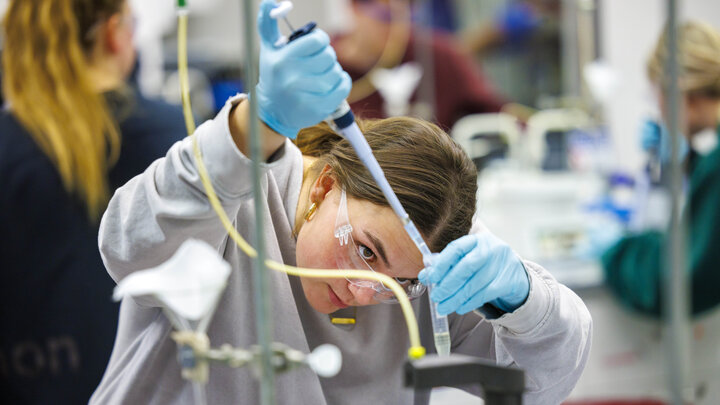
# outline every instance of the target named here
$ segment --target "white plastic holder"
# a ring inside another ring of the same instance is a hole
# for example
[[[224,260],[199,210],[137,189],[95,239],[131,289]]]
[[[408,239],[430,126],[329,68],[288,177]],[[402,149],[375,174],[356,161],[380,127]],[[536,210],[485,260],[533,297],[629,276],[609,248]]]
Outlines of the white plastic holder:
[[[149,295],[155,297],[167,308],[184,320],[198,322],[206,325],[213,313],[217,302],[226,285],[231,269],[229,264],[222,258],[218,252],[205,242],[194,239],[186,240],[171,258],[159,266],[134,273],[120,281],[114,291],[113,298],[119,300],[127,296],[140,296]],[[188,329],[186,325],[175,325],[177,329]]]
[[[385,102],[384,106],[386,115],[390,117],[407,115],[409,110],[410,100],[419,83],[423,73],[421,65],[415,62],[408,62],[391,69],[378,68],[374,70],[370,76],[371,81],[383,98]]]

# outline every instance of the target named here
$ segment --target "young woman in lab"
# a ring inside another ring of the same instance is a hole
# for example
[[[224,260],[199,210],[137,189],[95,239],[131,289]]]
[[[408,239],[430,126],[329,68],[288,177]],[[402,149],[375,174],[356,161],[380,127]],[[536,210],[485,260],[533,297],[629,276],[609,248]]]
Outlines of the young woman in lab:
[[[720,277],[717,267],[720,262],[720,203],[720,151],[717,147],[704,157],[690,150],[685,163],[689,174],[688,206],[685,212],[688,228],[687,251],[688,256],[686,262],[689,268],[692,313],[697,314],[715,308],[720,301],[720,295],[716,287]],[[681,106],[685,124],[680,130],[690,142],[696,134],[711,128],[720,134],[720,32],[708,24],[697,22],[687,22],[679,30],[678,58],[681,72],[678,84],[682,93]],[[625,236],[602,256],[608,285],[628,306],[643,313],[658,316],[662,311],[662,283],[661,272],[666,263],[667,239],[664,233],[657,231],[649,231]],[[666,34],[660,37],[647,65],[648,76],[657,89],[660,108],[664,115],[667,111],[667,102],[664,98],[661,85],[669,80],[665,64],[667,52]]]
[[[141,172],[154,160],[164,155],[173,143],[183,137],[183,121],[179,108],[140,98],[123,82],[134,64],[133,18],[126,0],[10,0],[3,23],[3,92],[8,104],[0,113],[0,269],[0,397],[4,403],[40,403],[75,404],[87,402],[101,378],[110,355],[117,328],[119,306],[109,299],[114,284],[106,273],[96,244],[100,217],[113,190]]]
[[[453,352],[469,354],[525,369],[527,381],[526,404],[559,403],[569,394],[579,377],[589,354],[591,319],[582,301],[537,265],[520,259],[510,248],[472,220],[476,205],[476,170],[464,152],[437,126],[412,118],[393,118],[365,124],[364,133],[392,187],[433,251],[440,253],[420,279],[439,282],[431,298],[441,302],[440,310],[449,315]],[[420,254],[349,145],[324,125],[301,130],[326,118],[349,93],[350,78],[339,66],[326,34],[319,29],[282,47],[276,47],[277,25],[268,15],[275,2],[262,2],[258,21],[261,39],[260,78],[253,97],[258,99],[264,145],[264,240],[269,259],[309,268],[338,268],[345,259],[361,257],[368,267],[397,278],[413,299],[421,295],[414,285],[423,266]],[[305,279],[271,271],[273,339],[306,352],[323,343],[332,343],[342,350],[343,368],[334,379],[321,379],[307,369],[280,375],[275,383],[278,404],[428,404],[428,395],[403,388],[403,366],[408,350],[408,336],[400,309],[393,305],[373,305],[390,297],[347,279]],[[187,238],[199,238],[215,247],[234,268],[207,333],[213,343],[247,347],[256,343],[250,259],[228,237],[208,202],[193,159],[192,138],[175,144],[168,155],[117,191],[101,223],[100,245],[109,273],[118,281],[137,271],[164,263]],[[191,403],[191,385],[181,379],[174,341],[169,338],[172,327],[154,298],[123,299],[117,342],[107,372],[90,403]],[[244,238],[251,240],[253,213],[251,163],[247,157],[249,105],[245,95],[231,98],[216,118],[201,125],[195,133],[213,183],[223,205]],[[260,394],[251,369],[218,366],[211,369],[207,390],[209,403],[258,404]],[[412,302],[419,319],[423,344],[434,351],[426,294]],[[340,245],[333,231],[344,220],[353,225],[351,244]],[[334,326],[331,317],[352,315],[357,322],[351,327]],[[495,309],[497,317],[486,317],[473,310],[487,305]],[[300,149],[287,139],[297,136]]]

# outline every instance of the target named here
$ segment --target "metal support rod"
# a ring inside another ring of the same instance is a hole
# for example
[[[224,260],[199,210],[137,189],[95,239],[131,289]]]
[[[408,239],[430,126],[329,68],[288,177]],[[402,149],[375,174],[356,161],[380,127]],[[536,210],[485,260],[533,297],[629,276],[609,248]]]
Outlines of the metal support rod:
[[[435,63],[432,44],[433,22],[430,1],[426,0],[420,0],[415,6],[422,11],[420,17],[411,29],[413,30],[415,39],[414,51],[415,59],[422,67],[422,77],[417,90],[417,95],[415,111],[408,112],[430,121],[435,120],[437,109],[435,95]],[[392,5],[391,6],[398,7],[398,5]]]
[[[563,83],[563,94],[568,95],[574,98],[580,97],[582,85],[580,68],[580,39],[578,35],[579,30],[578,23],[578,5],[576,0],[561,0],[561,56]]]
[[[682,213],[683,173],[681,158],[679,154],[679,140],[682,116],[680,110],[681,97],[678,80],[680,75],[678,60],[678,14],[677,0],[667,0],[668,31],[667,40],[667,68],[669,80],[664,83],[666,99],[668,126],[671,142],[670,181],[671,208],[670,229],[668,240],[670,245],[668,261],[664,273],[664,298],[668,328],[669,347],[668,354],[669,385],[671,389],[673,404],[684,404],[683,391],[688,382],[689,372],[688,351],[689,317],[686,247],[686,231]],[[690,204],[687,200],[684,208],[689,209]]]
[[[257,253],[252,271],[257,337],[261,352],[259,376],[260,380],[261,405],[275,405],[274,372],[272,364],[272,352],[271,347],[272,335],[271,310],[270,289],[268,285],[267,271],[264,264],[266,259],[265,245],[263,236],[264,194],[260,180],[262,172],[260,166],[263,159],[262,152],[262,141],[260,137],[257,97],[250,97],[250,125],[249,129],[253,179],[253,189],[255,216],[255,223],[254,242]],[[254,18],[256,14],[253,0],[244,0],[244,27],[246,63],[246,86],[251,95],[254,91],[258,76],[256,69],[258,62],[256,27]]]

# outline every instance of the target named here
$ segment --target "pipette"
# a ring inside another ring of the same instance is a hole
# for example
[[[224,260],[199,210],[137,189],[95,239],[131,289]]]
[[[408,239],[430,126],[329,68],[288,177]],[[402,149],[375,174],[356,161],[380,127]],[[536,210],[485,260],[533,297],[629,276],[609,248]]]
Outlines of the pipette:
[[[391,207],[401,221],[410,238],[422,254],[424,266],[429,268],[432,254],[418,230],[394,193],[365,138],[356,123],[355,118],[347,101],[343,101],[339,107],[331,114],[330,118],[336,126],[340,135],[350,143],[361,161],[371,174],[383,193]],[[439,315],[437,311],[437,304],[429,299],[433,331],[436,350],[439,355],[449,355],[451,344],[447,316]],[[315,27],[315,23],[311,22],[292,33],[288,40],[290,42],[312,31]],[[290,2],[282,2],[283,6],[276,8],[277,12],[270,15],[274,18],[284,18],[293,7],[286,5]],[[428,285],[428,295],[434,286]]]
[[[383,193],[393,210],[402,222],[407,233],[422,254],[424,266],[430,267],[432,254],[418,230],[403,207],[387,180],[364,136],[357,125],[353,114],[347,101],[343,102],[330,117],[337,127],[341,136],[349,142],[364,165],[369,171]],[[451,344],[447,316],[439,315],[437,311],[437,304],[429,300],[434,337],[437,352],[440,356],[449,354]],[[429,284],[428,289],[429,295],[433,286]]]

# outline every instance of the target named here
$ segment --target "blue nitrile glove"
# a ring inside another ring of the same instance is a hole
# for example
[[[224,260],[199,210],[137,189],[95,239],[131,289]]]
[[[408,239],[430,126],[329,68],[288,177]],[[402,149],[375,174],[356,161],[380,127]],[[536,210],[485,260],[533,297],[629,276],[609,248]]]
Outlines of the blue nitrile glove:
[[[508,245],[490,233],[482,233],[464,236],[452,242],[439,254],[432,259],[432,266],[421,271],[418,277],[423,284],[435,284],[430,297],[434,302],[439,302],[438,308],[439,314],[448,314],[454,312],[464,314],[489,303],[506,312],[512,312],[523,304],[528,297],[530,285],[527,273],[521,261]]]
[[[646,152],[654,154],[659,158],[661,163],[668,163],[670,160],[670,135],[665,126],[651,119],[646,119],[643,123],[641,129],[641,147]],[[681,134],[678,138],[680,153],[679,155],[681,160],[685,158],[689,150],[689,146],[685,137]]]
[[[261,42],[259,68],[259,81],[252,97],[257,97],[260,119],[275,131],[293,140],[300,129],[317,124],[331,114],[348,95],[352,84],[350,77],[338,64],[334,50],[329,44],[329,37],[324,31],[317,29],[285,45],[275,46],[280,36],[276,20],[270,17],[270,11],[277,5],[271,0],[265,0],[261,3],[258,18],[258,26]]]

